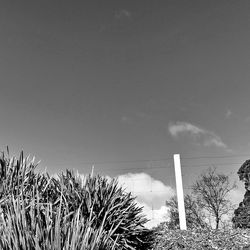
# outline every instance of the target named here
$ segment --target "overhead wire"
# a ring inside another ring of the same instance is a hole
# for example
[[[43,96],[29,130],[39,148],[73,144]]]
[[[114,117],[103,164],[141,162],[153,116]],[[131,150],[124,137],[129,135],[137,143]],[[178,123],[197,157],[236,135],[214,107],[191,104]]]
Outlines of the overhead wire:
[[[101,161],[93,161],[79,162],[79,164],[86,165],[99,165],[114,164],[129,163],[133,163],[152,162],[157,162],[164,161],[173,160],[173,156],[168,156],[170,157],[155,159],[146,159],[128,160],[119,160]],[[237,158],[247,156],[250,158],[250,154],[228,155],[220,155],[222,156],[217,155],[211,156],[213,155],[207,156],[197,156],[193,157],[189,156],[185,156],[185,154],[180,157],[183,160],[189,160],[208,159],[212,159],[231,158]],[[67,165],[65,164],[59,164],[62,165]]]
[[[150,163],[151,165],[152,166],[138,167],[130,167],[110,168],[112,167],[107,168],[103,168],[103,170],[107,171],[108,170],[116,171],[137,170],[145,170],[166,169],[173,168],[173,157],[168,156],[170,157],[155,159],[149,159],[127,160],[123,160],[117,161],[119,160],[107,161],[99,161],[97,162],[93,161],[85,162],[81,162],[77,163],[78,166],[85,165],[97,166],[104,165],[126,164]],[[224,155],[218,156],[220,155],[211,156],[213,155],[207,156],[197,156],[193,157],[189,156],[181,155],[181,164],[183,168],[192,167],[199,167],[212,166],[216,165],[218,167],[227,165],[229,166],[236,165],[240,165],[243,163],[241,162],[233,162],[235,163],[229,162],[228,163],[222,162],[213,162],[198,164],[187,164],[182,161],[190,160],[215,159],[213,160],[220,159],[230,159],[244,157],[248,155],[250,159],[250,154],[241,154],[237,155]],[[154,166],[151,164],[159,162],[157,163],[164,162],[168,162],[166,165],[162,166]],[[68,164],[54,164],[54,166],[65,166],[70,165],[70,163]]]
[[[182,164],[182,166],[183,168],[188,167],[204,167],[208,166],[206,167],[215,166],[215,167],[226,166],[240,165],[243,163],[241,162],[236,162],[238,163],[234,162],[236,163],[215,163],[199,164],[192,165],[190,164]]]
[[[201,156],[193,157],[189,156],[185,157],[181,156],[181,159],[185,160],[189,160],[204,159],[217,159],[232,158],[236,158],[248,156],[250,159],[250,154],[237,154],[239,155],[233,154],[235,155],[220,155],[210,156],[212,155],[208,156],[203,156],[205,155]]]

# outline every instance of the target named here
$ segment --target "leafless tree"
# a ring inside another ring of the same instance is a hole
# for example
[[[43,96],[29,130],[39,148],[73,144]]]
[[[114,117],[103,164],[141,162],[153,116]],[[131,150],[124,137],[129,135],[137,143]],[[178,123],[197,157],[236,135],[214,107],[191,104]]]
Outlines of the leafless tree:
[[[187,227],[191,229],[193,228],[208,227],[207,223],[205,221],[205,215],[198,205],[196,201],[190,196],[192,195],[185,195],[184,201],[185,207],[187,226]],[[177,196],[172,196],[169,201],[166,201],[166,206],[169,207],[170,216],[170,220],[167,224],[169,229],[174,229],[179,228],[179,220],[178,207]]]
[[[216,168],[209,168],[207,172],[203,173],[197,181],[193,184],[192,189],[193,193],[196,197],[199,205],[202,209],[204,209],[208,212],[215,218],[216,228],[217,230],[219,227],[222,216],[228,214],[232,208],[232,204],[228,197],[229,192],[236,188],[235,183],[230,183],[229,176],[224,174],[220,174],[216,172]]]

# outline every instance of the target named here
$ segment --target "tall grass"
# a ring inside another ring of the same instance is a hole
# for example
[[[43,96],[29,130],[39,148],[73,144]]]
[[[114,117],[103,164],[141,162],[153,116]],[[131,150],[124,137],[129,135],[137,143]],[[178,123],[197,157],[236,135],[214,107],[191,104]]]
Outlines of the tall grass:
[[[0,160],[0,206],[1,210],[0,241],[0,245],[1,249],[38,249],[45,250],[49,249],[53,250],[60,249],[82,249],[86,250],[105,249],[146,249],[150,247],[151,243],[151,232],[143,226],[147,221],[141,213],[142,209],[137,206],[135,202],[135,198],[118,186],[117,181],[113,180],[109,182],[106,178],[99,176],[87,176],[83,179],[76,176],[73,172],[68,170],[57,178],[50,177],[47,173],[35,173],[36,163],[28,158],[24,158],[23,153],[21,153],[19,158],[11,158],[2,153]]]

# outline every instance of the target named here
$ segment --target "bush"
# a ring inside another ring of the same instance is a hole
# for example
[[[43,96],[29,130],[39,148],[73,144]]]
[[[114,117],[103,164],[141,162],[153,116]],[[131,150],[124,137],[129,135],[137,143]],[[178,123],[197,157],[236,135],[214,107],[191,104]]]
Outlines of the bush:
[[[155,241],[153,247],[154,250],[183,249],[196,250],[204,249],[209,250],[215,249],[226,250],[230,249],[234,250],[245,249],[250,249],[250,230],[236,230],[232,229],[228,230],[215,230],[207,228],[206,229],[184,230],[169,230],[165,224],[163,223],[154,229],[155,237]]]
[[[0,204],[2,221],[0,229],[0,247],[7,250],[12,249],[87,249],[149,249],[151,242],[151,232],[143,226],[147,221],[141,214],[142,209],[137,206],[135,202],[135,198],[118,186],[117,181],[113,180],[109,182],[106,178],[99,176],[87,176],[84,178],[77,177],[72,171],[67,170],[65,174],[61,174],[58,178],[50,177],[46,172],[45,174],[35,173],[36,163],[28,158],[24,158],[22,152],[19,159],[6,157],[4,152],[0,158],[0,178],[1,182],[0,199]]]

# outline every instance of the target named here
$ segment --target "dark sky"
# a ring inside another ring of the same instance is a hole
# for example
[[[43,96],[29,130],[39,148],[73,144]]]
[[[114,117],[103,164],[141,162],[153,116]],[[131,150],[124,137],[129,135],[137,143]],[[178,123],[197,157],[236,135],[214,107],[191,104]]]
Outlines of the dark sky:
[[[13,153],[22,149],[28,154],[35,155],[43,167],[47,166],[49,172],[53,173],[68,168],[74,168],[83,173],[89,172],[91,164],[82,164],[88,162],[96,164],[96,171],[111,175],[122,174],[104,168],[118,170],[124,168],[153,167],[147,162],[106,164],[98,165],[97,162],[151,160],[172,157],[173,152],[192,157],[206,155],[231,155],[248,154],[250,147],[250,104],[249,100],[250,88],[250,2],[246,0],[236,1],[169,0],[81,1],[44,0],[40,1],[1,1],[0,6],[0,138],[2,150],[8,145]],[[164,175],[160,169],[153,172],[154,177],[167,183]],[[225,159],[223,163],[242,162],[247,156],[234,159]],[[241,165],[227,165],[227,169],[235,173]],[[189,174],[197,172],[189,168]],[[198,164],[205,163],[201,159]]]

